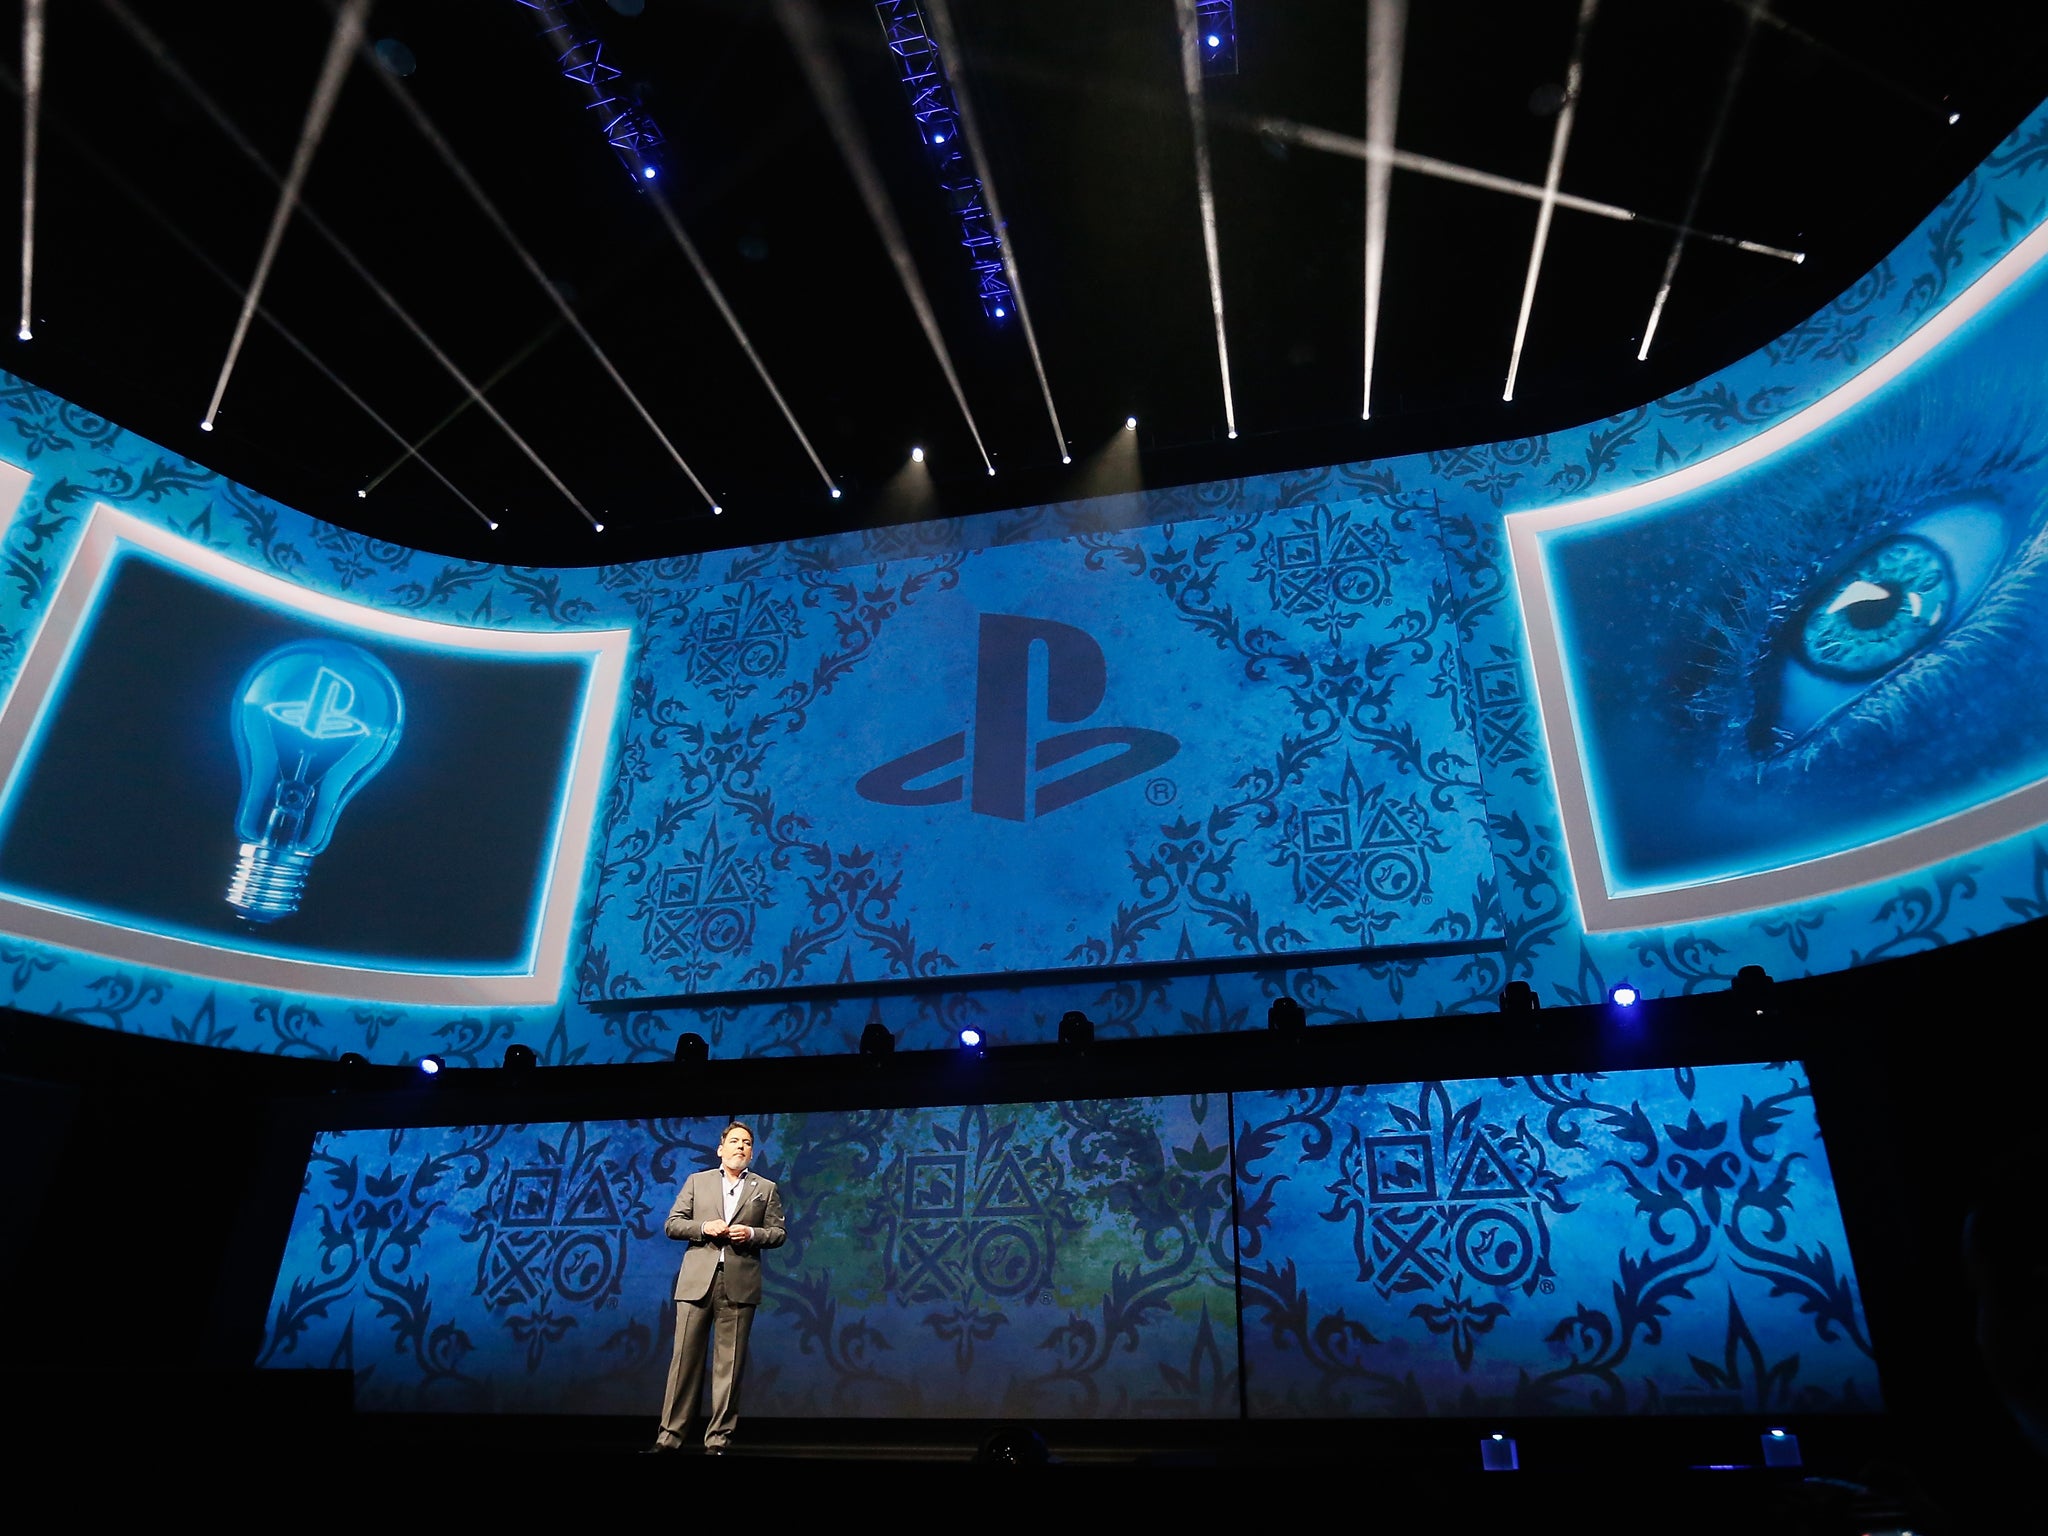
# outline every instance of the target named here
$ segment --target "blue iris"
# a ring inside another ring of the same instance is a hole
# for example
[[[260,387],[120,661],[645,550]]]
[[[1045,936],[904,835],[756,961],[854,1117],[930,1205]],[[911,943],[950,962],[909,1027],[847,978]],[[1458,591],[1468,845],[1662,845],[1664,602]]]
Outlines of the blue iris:
[[[1930,541],[1910,534],[1883,539],[1860,552],[1845,572],[1824,587],[1799,628],[1799,658],[1823,676],[1848,681],[1868,680],[1881,675],[1940,634],[1952,615],[1957,597],[1957,580],[1947,557]]]
[[[1759,714],[1751,726],[1751,743],[1760,756],[1770,756],[1810,736],[1822,723],[1871,693],[1895,669],[1951,631],[1973,606],[2008,553],[2013,538],[2005,515],[1990,503],[1967,502],[1922,515],[1894,532],[1870,539],[1815,586],[1778,642],[1761,681]]]

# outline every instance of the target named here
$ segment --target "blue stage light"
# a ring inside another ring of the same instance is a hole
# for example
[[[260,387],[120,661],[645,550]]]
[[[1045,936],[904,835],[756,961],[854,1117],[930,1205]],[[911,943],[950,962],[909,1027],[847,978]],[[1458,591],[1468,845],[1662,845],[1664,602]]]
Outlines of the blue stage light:
[[[445,1065],[443,1058],[435,1055],[427,1055],[420,1058],[417,1065],[422,1075],[430,1078],[438,1076],[443,1070]]]
[[[984,1037],[980,1030],[972,1026],[968,1026],[961,1029],[958,1037],[960,1046],[967,1050],[978,1050],[983,1044]]]
[[[1206,40],[1208,46],[1213,49],[1218,47],[1222,44],[1220,37],[1214,34],[1210,34]]]
[[[840,488],[835,486],[830,489],[830,495],[832,499],[841,499],[842,493]]]
[[[1625,1009],[1634,1007],[1640,999],[1639,990],[1630,983],[1621,982],[1614,985],[1609,992],[1610,1001],[1617,1007]]]
[[[961,243],[967,251],[983,312],[992,319],[1005,319],[1011,291],[1005,274],[1001,234],[987,208],[981,181],[959,148],[958,114],[951,82],[917,0],[878,0],[876,11],[887,45],[897,61],[901,87],[938,177],[939,185],[959,222]]]
[[[642,175],[643,179],[651,180],[655,178],[657,173],[656,168],[652,166],[646,166],[642,168]]]

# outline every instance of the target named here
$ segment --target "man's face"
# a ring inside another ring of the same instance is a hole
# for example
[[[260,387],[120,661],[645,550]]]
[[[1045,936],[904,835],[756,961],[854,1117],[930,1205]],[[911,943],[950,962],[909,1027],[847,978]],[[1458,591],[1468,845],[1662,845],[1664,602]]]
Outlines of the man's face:
[[[735,1128],[728,1132],[719,1149],[719,1154],[722,1166],[730,1174],[736,1175],[745,1170],[751,1159],[753,1144],[751,1135],[743,1129]]]

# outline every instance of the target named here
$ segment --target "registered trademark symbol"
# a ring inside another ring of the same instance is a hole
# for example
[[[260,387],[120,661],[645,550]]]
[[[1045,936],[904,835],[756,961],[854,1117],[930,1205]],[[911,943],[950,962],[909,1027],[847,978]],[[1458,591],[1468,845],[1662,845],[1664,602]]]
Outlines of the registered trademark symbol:
[[[1540,1291],[1544,1294],[1552,1294],[1555,1290],[1555,1284],[1553,1280],[1546,1278],[1540,1281],[1539,1286]]]
[[[1173,802],[1177,795],[1177,788],[1173,781],[1162,777],[1149,781],[1145,790],[1146,799],[1152,806],[1164,806]]]

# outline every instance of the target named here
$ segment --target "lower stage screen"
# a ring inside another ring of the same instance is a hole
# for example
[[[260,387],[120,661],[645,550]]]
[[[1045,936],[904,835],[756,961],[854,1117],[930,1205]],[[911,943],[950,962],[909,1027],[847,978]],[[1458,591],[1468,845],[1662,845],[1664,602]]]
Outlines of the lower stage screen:
[[[1187,1097],[748,1117],[758,1136],[755,1170],[781,1185],[790,1240],[772,1253],[744,1391],[748,1416],[1249,1417],[1876,1410],[1878,1382],[1835,1191],[1802,1067],[1789,1063]],[[680,1181],[710,1165],[722,1119],[326,1132],[316,1141],[270,1310],[260,1363],[353,1369],[361,1408],[410,1411],[655,1414],[666,1370],[678,1246],[661,1226]]]

